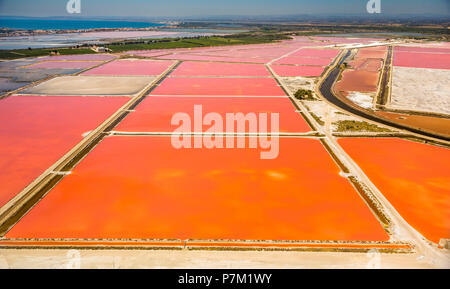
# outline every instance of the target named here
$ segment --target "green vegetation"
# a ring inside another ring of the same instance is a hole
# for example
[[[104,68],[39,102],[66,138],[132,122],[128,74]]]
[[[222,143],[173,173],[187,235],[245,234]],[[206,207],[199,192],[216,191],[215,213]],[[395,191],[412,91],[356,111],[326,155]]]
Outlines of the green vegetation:
[[[341,64],[340,67],[341,70],[345,70],[345,69],[349,68],[349,64],[346,62],[345,62]]]
[[[283,20],[288,23],[264,21],[264,24],[255,22],[255,23],[235,21],[233,24],[236,28],[269,33],[282,33],[290,35],[307,36],[313,36],[323,34],[365,33],[375,33],[382,37],[393,38],[404,38],[422,40],[442,40],[449,39],[448,26],[448,19],[433,20],[432,22],[424,22],[419,24],[416,20],[397,20],[393,22],[379,21],[359,21],[351,18],[336,20],[327,20],[317,21],[317,19],[308,19],[304,17],[293,18]],[[219,23],[203,22],[183,22],[178,26],[185,28],[217,28]],[[417,33],[422,35],[415,36],[398,34],[394,36],[389,33]],[[230,24],[225,22],[221,24]]]
[[[326,122],[322,121],[322,119],[315,114],[311,112],[310,113],[311,115],[315,120],[318,124],[322,126],[326,124],[324,123]]]
[[[289,39],[289,37],[283,35],[268,33],[262,33],[247,32],[224,36],[199,37],[189,38],[175,38],[171,39],[169,38],[154,40],[155,39],[150,40],[128,41],[124,41],[111,43],[104,46],[115,52],[121,52],[133,50],[145,50],[160,49],[181,48],[204,47],[234,45],[254,44],[267,43],[285,39]]]
[[[310,90],[300,89],[294,94],[295,98],[296,98],[300,100],[315,100],[315,98],[313,96],[313,92]]]
[[[115,53],[133,50],[146,50],[159,49],[182,48],[205,47],[232,45],[255,44],[268,43],[285,39],[289,39],[289,37],[281,34],[262,32],[245,32],[223,36],[212,36],[185,38],[172,38],[135,40],[115,42],[105,45],[105,47],[110,49]],[[56,51],[61,55],[84,54],[90,54],[97,53],[89,49],[86,44],[76,48],[60,48],[5,50],[0,50],[0,59],[14,59],[28,57],[48,56],[52,51]]]
[[[127,41],[112,43],[105,46],[110,49],[115,53],[136,50],[143,50],[162,49],[185,48],[189,48],[196,47],[200,46],[200,45],[180,39],[162,39],[157,41],[149,40],[141,42],[125,42]]]
[[[425,25],[421,26],[413,23],[405,23],[401,25],[377,24],[347,24],[343,25],[329,24],[308,24],[280,25],[273,24],[265,25],[263,29],[270,30],[268,29],[282,31],[282,32],[302,36],[310,36],[324,34],[336,34],[359,33],[376,33],[382,36],[393,37],[392,35],[382,33],[412,33],[423,34],[420,36],[414,36],[398,34],[393,36],[397,38],[410,38],[419,40],[424,39],[448,39],[448,30],[445,24],[439,25]]]
[[[249,30],[248,32],[244,32],[223,36],[203,36],[188,38],[178,38],[127,40],[110,43],[104,46],[111,49],[114,53],[135,50],[145,50],[179,48],[208,47],[215,46],[236,45],[270,43],[276,41],[287,39],[294,35],[311,36],[323,34],[327,34],[356,33],[360,32],[367,33],[377,33],[381,35],[385,32],[392,33],[420,33],[420,35],[414,36],[399,34],[394,35],[386,34],[386,38],[404,38],[424,40],[448,40],[449,36],[446,24],[433,24],[419,26],[413,23],[404,23],[399,25],[381,24],[377,24],[373,23],[369,24],[348,23],[341,25],[334,23],[317,24],[298,20],[298,24],[288,24],[274,23],[270,24],[244,23],[237,22],[233,24],[237,32],[244,30]],[[96,53],[89,49],[88,45],[80,45],[79,47],[73,48],[31,49],[9,50],[0,50],[0,59],[14,59],[26,57],[33,57],[49,55],[52,50],[57,49],[59,54],[64,55]],[[184,22],[177,26],[180,28],[215,28],[220,27],[220,23]],[[233,28],[227,28],[227,30],[233,30]],[[343,66],[343,69],[349,67]]]
[[[338,121],[337,124],[337,131],[340,132],[362,132],[360,131],[367,132],[393,132],[389,129],[380,127],[376,125],[367,122],[361,121],[346,120],[342,121]]]
[[[96,53],[90,49],[86,48],[56,48],[58,49],[52,48],[47,48],[45,49],[31,49],[9,50],[0,50],[0,59],[15,59],[27,57],[32,57],[47,56],[56,51],[61,55],[87,54],[91,54]]]

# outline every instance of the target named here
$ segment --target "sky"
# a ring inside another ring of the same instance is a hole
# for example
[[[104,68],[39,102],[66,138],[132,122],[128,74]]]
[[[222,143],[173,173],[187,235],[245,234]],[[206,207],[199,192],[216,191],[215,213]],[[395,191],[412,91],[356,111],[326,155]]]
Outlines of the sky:
[[[368,0],[81,0],[81,14],[72,14],[72,15],[89,17],[98,16],[143,17],[176,17],[199,16],[236,15],[282,15],[305,14],[365,14]],[[60,16],[71,16],[66,11],[66,5],[69,0],[0,0],[0,16],[28,16],[37,17]],[[382,14],[419,14],[424,15],[431,14],[450,15],[450,0],[381,0]]]

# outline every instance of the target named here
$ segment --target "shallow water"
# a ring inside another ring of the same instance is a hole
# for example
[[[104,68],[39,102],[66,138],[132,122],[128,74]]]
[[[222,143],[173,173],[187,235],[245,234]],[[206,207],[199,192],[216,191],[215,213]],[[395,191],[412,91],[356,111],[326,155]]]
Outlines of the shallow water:
[[[230,34],[229,31],[213,30],[198,31],[194,32],[177,30],[165,31],[126,31],[104,32],[71,33],[29,36],[0,37],[0,50],[5,50],[35,48],[67,47],[77,45],[84,43],[95,43],[99,44],[104,43],[106,39],[151,39],[170,38],[189,37],[206,36]]]
[[[62,20],[40,19],[36,19],[0,18],[0,27],[4,27],[13,29],[34,30],[69,30],[84,29],[107,28],[137,28],[156,27],[163,26],[164,24],[148,22],[128,21],[115,21],[93,20]]]

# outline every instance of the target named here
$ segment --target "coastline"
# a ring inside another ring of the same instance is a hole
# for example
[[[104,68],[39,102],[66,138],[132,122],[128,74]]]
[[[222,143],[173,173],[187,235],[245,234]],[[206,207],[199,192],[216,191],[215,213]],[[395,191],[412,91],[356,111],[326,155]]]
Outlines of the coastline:
[[[152,26],[141,28],[126,27],[118,28],[100,28],[78,29],[64,29],[44,30],[40,29],[30,30],[19,29],[4,27],[0,27],[0,37],[34,36],[41,35],[47,35],[79,33],[104,32],[130,31],[154,31],[160,29],[161,27],[168,28],[174,28],[177,26],[171,25],[167,25],[162,24],[158,26]]]

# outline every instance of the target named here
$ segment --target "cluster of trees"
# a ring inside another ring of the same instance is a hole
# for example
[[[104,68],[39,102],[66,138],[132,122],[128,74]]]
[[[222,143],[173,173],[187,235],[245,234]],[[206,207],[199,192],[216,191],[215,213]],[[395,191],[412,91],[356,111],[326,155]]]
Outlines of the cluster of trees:
[[[345,62],[341,64],[340,67],[341,70],[345,70],[345,69],[349,68],[349,64],[346,62]]]
[[[311,90],[299,89],[294,95],[297,99],[302,100],[314,100],[313,93]]]

